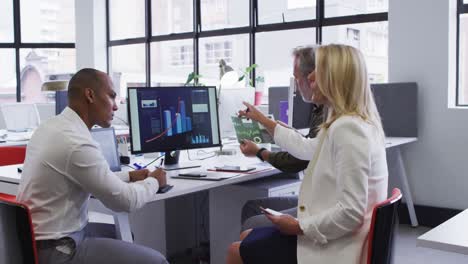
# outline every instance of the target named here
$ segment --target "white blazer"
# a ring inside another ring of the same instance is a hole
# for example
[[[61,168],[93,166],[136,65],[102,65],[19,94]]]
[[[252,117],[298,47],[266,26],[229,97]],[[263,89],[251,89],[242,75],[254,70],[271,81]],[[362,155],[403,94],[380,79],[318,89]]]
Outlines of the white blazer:
[[[304,235],[298,235],[297,253],[298,263],[366,263],[367,251],[367,238],[369,230],[373,206],[387,198],[388,173],[385,150],[385,144],[383,136],[379,135],[377,128],[358,117],[344,116],[336,120],[327,131],[321,131],[316,138],[305,138],[293,130],[276,125],[274,136],[275,142],[297,158],[305,160],[312,160],[320,146],[315,169],[311,161],[305,172],[299,196],[298,213],[298,220]],[[322,146],[318,143],[324,136]]]

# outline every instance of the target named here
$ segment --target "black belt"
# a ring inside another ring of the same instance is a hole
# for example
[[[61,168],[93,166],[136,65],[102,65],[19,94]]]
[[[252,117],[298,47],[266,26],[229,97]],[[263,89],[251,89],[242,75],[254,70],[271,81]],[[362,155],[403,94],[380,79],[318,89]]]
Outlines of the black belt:
[[[64,237],[59,239],[53,240],[55,239],[47,240],[36,240],[36,245],[38,249],[44,249],[51,248],[59,246],[64,245],[72,241],[73,243],[74,241],[72,238],[68,237]]]

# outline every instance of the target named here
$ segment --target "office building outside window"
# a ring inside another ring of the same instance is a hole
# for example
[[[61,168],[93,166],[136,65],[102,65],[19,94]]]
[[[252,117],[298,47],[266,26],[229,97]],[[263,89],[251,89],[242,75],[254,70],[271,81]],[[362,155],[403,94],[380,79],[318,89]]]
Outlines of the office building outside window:
[[[108,42],[109,52],[118,47],[139,44],[146,44],[151,48],[142,50],[137,54],[145,56],[145,67],[140,72],[139,80],[145,81],[148,86],[153,85],[176,84],[184,83],[191,72],[201,75],[200,82],[206,85],[219,85],[219,61],[222,59],[242,76],[244,69],[254,63],[258,65],[250,74],[250,78],[258,81],[253,83],[258,89],[262,86],[265,96],[269,86],[289,85],[289,80],[292,75],[292,49],[300,45],[313,45],[317,43],[343,43],[360,48],[366,57],[372,82],[386,82],[388,78],[388,0],[258,0],[253,2],[248,0],[168,0],[136,1],[129,9],[131,14],[137,13],[147,19],[135,35],[129,38],[124,33],[132,29],[112,24],[117,18],[122,25],[130,24],[133,29],[132,15],[115,17],[114,7],[124,0],[109,0],[109,29],[112,34]],[[126,76],[125,72],[114,68],[109,63],[109,72]],[[246,86],[249,82],[240,82],[238,86]],[[123,82],[122,95],[128,85]],[[143,1],[152,5],[145,8]],[[120,56],[132,56],[132,53],[122,54]],[[109,61],[116,60],[110,54]],[[152,30],[145,30],[150,25]],[[121,36],[117,40],[114,35]]]
[[[388,22],[374,22],[370,23],[365,23],[344,25],[336,26],[324,27],[322,32],[323,36],[322,44],[337,43],[346,44],[360,49],[364,56],[367,64],[369,79],[371,83],[381,83],[388,82]]]
[[[194,63],[193,58],[194,54],[193,41],[192,39],[185,39],[181,40],[176,40],[155,42],[151,43],[151,86],[181,85],[186,81],[188,74],[194,71]]]
[[[0,102],[13,102],[17,101],[34,102],[46,102],[54,99],[54,95],[41,92],[42,83],[51,79],[68,77],[76,71],[76,58],[74,46],[75,38],[75,21],[74,12],[75,4],[74,0],[4,0],[0,5],[0,44],[2,44],[0,66],[1,75],[0,80]],[[15,36],[16,31],[20,36]]]
[[[177,46],[171,47],[171,65],[174,66],[185,66],[189,65],[189,66],[193,65],[193,46],[189,45],[183,45],[181,46]]]

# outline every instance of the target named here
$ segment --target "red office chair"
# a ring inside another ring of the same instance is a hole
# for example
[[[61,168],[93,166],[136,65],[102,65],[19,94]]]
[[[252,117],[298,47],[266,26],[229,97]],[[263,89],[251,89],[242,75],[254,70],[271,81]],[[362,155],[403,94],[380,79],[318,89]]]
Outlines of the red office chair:
[[[398,212],[397,214],[398,207],[401,202],[402,194],[398,188],[394,188],[392,192],[392,196],[388,199],[376,205],[373,210],[371,225],[369,233],[368,256],[367,264],[387,264],[391,263],[392,257],[393,242],[395,226],[398,224]]]
[[[30,212],[27,206],[16,201],[14,196],[0,193],[0,252],[1,260],[5,263],[16,263],[21,264],[38,263],[35,239]]]
[[[16,164],[20,164],[24,163],[26,152],[26,146],[9,146],[7,147],[0,147],[0,166],[3,166]]]

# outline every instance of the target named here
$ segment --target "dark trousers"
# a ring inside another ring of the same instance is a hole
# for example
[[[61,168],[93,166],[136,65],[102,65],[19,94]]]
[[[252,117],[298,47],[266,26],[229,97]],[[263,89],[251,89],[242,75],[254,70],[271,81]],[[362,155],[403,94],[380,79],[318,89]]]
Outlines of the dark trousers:
[[[148,263],[167,264],[166,258],[156,250],[139,245],[119,240],[112,237],[112,232],[109,232],[108,225],[104,224],[97,224],[93,223],[88,225],[82,230],[62,239],[56,240],[37,241],[39,263],[44,264],[54,264],[61,263],[72,264],[85,263],[89,264],[108,263],[120,264],[129,263]]]
[[[260,206],[265,208],[269,208],[287,214],[297,217],[297,212],[298,196],[286,196],[284,197],[270,197],[252,200],[247,201],[242,210],[241,222],[242,226],[242,231],[253,228],[258,227],[271,226],[273,225],[270,220],[263,215],[259,208]]]

